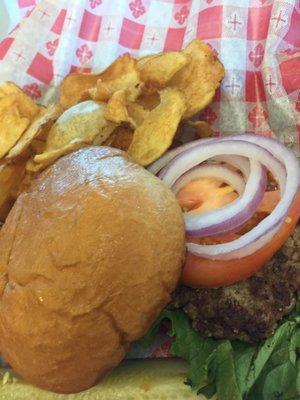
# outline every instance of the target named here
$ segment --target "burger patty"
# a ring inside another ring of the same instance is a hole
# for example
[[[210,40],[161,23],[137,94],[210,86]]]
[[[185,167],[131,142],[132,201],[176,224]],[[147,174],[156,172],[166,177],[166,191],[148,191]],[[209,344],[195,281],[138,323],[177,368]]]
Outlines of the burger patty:
[[[173,295],[172,308],[182,308],[192,320],[194,329],[207,336],[232,340],[237,339],[248,342],[255,343],[259,342],[272,334],[276,328],[278,322],[284,315],[289,313],[295,304],[297,293],[300,288],[300,224],[294,233],[284,245],[264,267],[254,275],[242,282],[227,286],[214,289],[195,289],[183,286],[179,287]]]

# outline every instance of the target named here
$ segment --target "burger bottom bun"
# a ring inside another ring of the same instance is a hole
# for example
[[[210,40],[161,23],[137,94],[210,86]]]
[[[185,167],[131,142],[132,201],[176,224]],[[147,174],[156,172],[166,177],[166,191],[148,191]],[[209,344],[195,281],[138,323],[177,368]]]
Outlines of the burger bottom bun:
[[[130,399],[139,400],[205,400],[205,396],[199,395],[188,386],[184,384],[188,368],[188,364],[182,360],[176,359],[166,359],[162,360],[125,360],[100,383],[92,388],[78,394],[66,395],[56,394],[39,389],[27,384],[18,376],[13,372],[3,370],[2,373],[8,372],[6,375],[9,383],[2,386],[0,390],[0,400],[34,400],[38,399],[49,400],[126,400]]]

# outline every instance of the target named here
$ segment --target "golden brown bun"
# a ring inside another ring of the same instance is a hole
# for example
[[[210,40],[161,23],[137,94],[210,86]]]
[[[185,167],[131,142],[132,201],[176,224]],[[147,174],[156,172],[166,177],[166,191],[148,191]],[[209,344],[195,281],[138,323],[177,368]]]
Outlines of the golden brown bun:
[[[61,159],[48,169],[34,182],[29,190],[18,198],[0,234],[0,345],[5,357],[12,367],[28,381],[42,388],[65,393],[81,391],[93,385],[122,360],[132,341],[141,337],[166,304],[179,279],[185,248],[184,229],[181,211],[174,196],[162,182],[141,167],[133,163],[122,151],[105,147],[92,147],[80,150]]]

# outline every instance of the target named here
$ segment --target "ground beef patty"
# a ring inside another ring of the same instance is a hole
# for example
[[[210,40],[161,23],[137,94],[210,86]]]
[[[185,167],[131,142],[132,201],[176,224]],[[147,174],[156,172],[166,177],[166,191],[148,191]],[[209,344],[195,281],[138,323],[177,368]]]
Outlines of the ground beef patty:
[[[300,288],[300,226],[298,225],[295,233],[266,265],[257,273],[243,282],[215,289],[194,289],[183,286],[179,287],[174,294],[171,307],[182,308],[192,319],[194,328],[203,334],[217,338],[237,339],[255,343],[264,339],[273,333],[279,320],[294,307],[297,292]]]

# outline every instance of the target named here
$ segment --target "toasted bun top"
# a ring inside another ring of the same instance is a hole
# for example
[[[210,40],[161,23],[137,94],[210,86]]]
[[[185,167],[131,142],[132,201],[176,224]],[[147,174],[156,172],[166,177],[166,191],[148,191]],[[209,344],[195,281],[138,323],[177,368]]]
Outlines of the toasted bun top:
[[[28,190],[19,197],[0,233],[0,343],[5,357],[15,370],[31,383],[43,388],[66,393],[80,391],[96,383],[100,378],[121,361],[129,347],[130,342],[141,337],[168,301],[179,280],[185,248],[184,228],[181,210],[174,196],[162,182],[143,168],[133,163],[122,151],[105,147],[93,147],[83,149],[62,158],[41,174]]]

